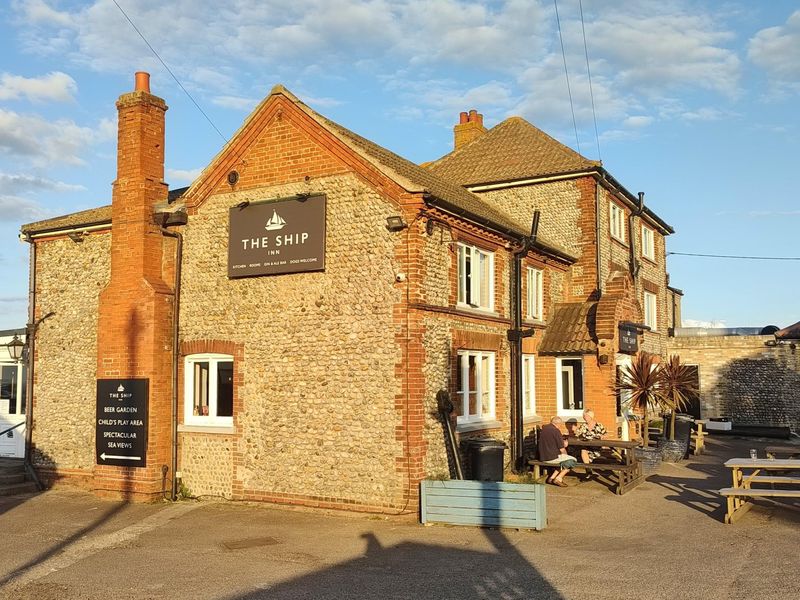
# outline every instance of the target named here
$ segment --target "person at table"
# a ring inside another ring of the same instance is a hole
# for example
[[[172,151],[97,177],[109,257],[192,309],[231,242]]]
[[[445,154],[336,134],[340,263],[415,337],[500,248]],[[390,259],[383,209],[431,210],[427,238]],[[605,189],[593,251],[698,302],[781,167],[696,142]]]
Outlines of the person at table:
[[[583,412],[583,416],[584,422],[578,425],[576,429],[575,435],[578,439],[586,441],[597,440],[601,440],[607,433],[606,427],[595,419],[595,415],[593,410],[587,408]],[[589,448],[581,448],[581,459],[583,463],[590,463],[601,455],[599,448],[596,450]]]
[[[577,463],[575,459],[567,453],[568,442],[564,438],[561,431],[562,419],[556,416],[551,419],[550,423],[542,427],[538,439],[538,448],[539,460],[554,465],[554,469],[547,479],[548,483],[561,487],[568,487],[563,478]]]

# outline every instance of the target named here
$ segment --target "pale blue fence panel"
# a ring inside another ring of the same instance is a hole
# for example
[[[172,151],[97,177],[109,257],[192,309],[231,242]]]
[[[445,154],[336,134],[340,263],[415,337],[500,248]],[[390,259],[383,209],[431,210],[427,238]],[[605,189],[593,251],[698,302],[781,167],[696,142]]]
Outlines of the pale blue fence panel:
[[[546,513],[546,492],[544,484],[520,484],[463,480],[434,481],[425,479],[421,484],[421,519],[423,523],[443,523],[461,525],[492,526],[535,529],[540,530],[545,528],[547,520]]]

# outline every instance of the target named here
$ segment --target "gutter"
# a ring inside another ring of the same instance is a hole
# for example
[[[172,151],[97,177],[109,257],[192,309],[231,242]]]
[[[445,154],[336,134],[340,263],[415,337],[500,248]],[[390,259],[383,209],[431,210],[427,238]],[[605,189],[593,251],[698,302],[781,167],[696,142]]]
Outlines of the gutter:
[[[612,193],[616,194],[618,198],[633,208],[638,207],[638,198],[635,197],[606,170],[600,166],[597,171],[600,179],[606,183],[610,188]],[[675,233],[674,229],[648,208],[644,206],[642,213],[655,225],[660,228],[663,235],[667,235]]]
[[[81,226],[75,226],[67,228],[61,228],[46,230],[35,232],[24,232],[20,234],[20,240],[28,242],[33,239],[38,239],[48,237],[53,237],[67,235],[70,233],[81,233],[106,229],[110,229],[111,225],[110,221],[92,224]]]
[[[481,216],[443,200],[431,194],[427,193],[423,197],[426,206],[438,208],[457,217],[463,218],[495,232],[505,237],[523,244],[527,236],[519,231],[497,223],[491,219]],[[572,256],[561,250],[542,243],[534,239],[529,249],[534,247],[546,254],[563,261],[570,263],[576,262],[576,257]]]

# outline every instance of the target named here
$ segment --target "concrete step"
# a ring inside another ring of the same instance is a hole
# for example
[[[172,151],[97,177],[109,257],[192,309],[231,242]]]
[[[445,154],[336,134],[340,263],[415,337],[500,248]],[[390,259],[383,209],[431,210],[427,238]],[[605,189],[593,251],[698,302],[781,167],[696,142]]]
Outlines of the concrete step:
[[[20,494],[36,493],[38,491],[35,483],[31,481],[24,481],[26,482],[19,483],[0,485],[0,496],[6,496]]]
[[[0,475],[5,474],[9,474],[24,473],[24,463],[22,459],[0,458]]]

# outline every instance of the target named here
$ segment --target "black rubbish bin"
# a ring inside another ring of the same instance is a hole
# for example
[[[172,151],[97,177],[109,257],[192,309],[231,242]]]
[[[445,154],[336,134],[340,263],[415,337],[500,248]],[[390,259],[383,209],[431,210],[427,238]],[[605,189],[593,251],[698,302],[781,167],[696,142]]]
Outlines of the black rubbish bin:
[[[488,438],[479,438],[467,441],[467,446],[471,470],[471,479],[479,481],[503,481],[504,451],[506,447],[505,443],[499,440]]]

